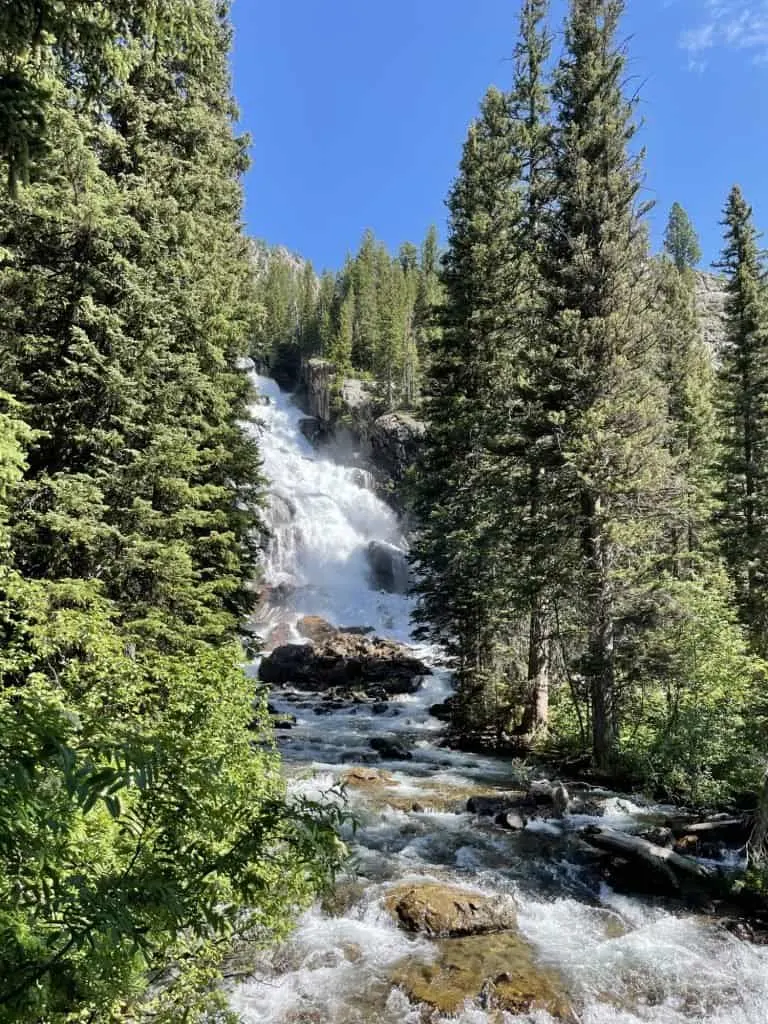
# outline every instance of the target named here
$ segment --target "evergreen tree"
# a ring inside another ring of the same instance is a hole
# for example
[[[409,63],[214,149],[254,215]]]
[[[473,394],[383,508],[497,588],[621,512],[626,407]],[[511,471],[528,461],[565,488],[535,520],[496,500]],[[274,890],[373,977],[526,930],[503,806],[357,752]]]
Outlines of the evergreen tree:
[[[12,400],[0,399],[0,632],[0,976],[0,1021],[135,1020],[143,1016],[201,1018],[214,995],[227,934],[279,935],[337,859],[338,847],[324,815],[287,803],[263,707],[254,711],[251,685],[242,672],[237,627],[252,603],[261,486],[255,442],[242,430],[252,392],[240,365],[253,321],[251,256],[240,229],[245,144],[234,136],[228,73],[229,28],[225,4],[171,0],[142,21],[143,4],[67,4],[75,30],[54,31],[62,4],[38,4],[46,30],[28,56],[30,72],[45,84],[45,152],[29,164],[28,184],[1,196],[0,374]],[[3,157],[13,185],[15,155],[5,148]],[[169,981],[151,990],[150,975]]]
[[[706,560],[712,539],[711,523],[715,504],[715,470],[717,446],[714,395],[715,373],[713,359],[703,339],[696,303],[694,275],[688,267],[679,268],[668,259],[662,259],[655,270],[658,278],[657,305],[662,375],[668,394],[669,442],[681,503],[681,515],[672,526],[671,549],[675,573],[691,572],[696,561]]]
[[[722,351],[719,378],[720,421],[722,428],[722,503],[718,518],[723,550],[734,580],[743,620],[749,629],[756,649],[765,655],[768,645],[768,404],[768,308],[765,289],[765,267],[752,217],[752,211],[739,188],[733,187],[724,212],[725,242],[721,265],[727,276],[726,343]]]
[[[334,320],[336,303],[336,280],[331,272],[327,271],[322,274],[320,279],[317,302],[317,311],[318,339],[320,355],[327,358],[332,348],[335,330],[335,324]]]
[[[695,268],[701,260],[702,255],[698,237],[686,212],[679,203],[675,202],[671,209],[664,237],[664,249],[680,272]]]
[[[478,121],[472,125],[464,148],[459,175],[449,198],[450,221],[449,246],[444,258],[443,283],[446,298],[441,311],[441,331],[431,354],[425,389],[427,438],[418,469],[415,507],[420,527],[413,551],[421,601],[417,615],[422,634],[445,645],[457,668],[458,695],[456,726],[466,734],[476,734],[498,717],[508,636],[506,580],[498,554],[504,514],[489,483],[491,434],[496,424],[497,376],[508,355],[509,334],[505,314],[513,298],[514,278],[510,271],[512,231],[522,203],[516,185],[520,174],[510,144],[511,125],[507,98],[494,88],[486,95]]]
[[[634,135],[633,104],[622,95],[626,56],[614,43],[623,9],[623,0],[572,0],[565,38],[566,51],[557,70],[554,93],[558,106],[554,183],[556,202],[546,266],[553,348],[547,400],[555,447],[561,454],[563,515],[568,516],[580,545],[579,591],[575,603],[586,637],[581,666],[590,694],[594,760],[605,769],[616,755],[621,712],[617,655],[623,639],[620,622],[631,613],[640,574],[667,512],[662,496],[666,476],[664,394],[657,381],[657,355],[648,327],[648,290],[645,283],[646,243],[638,202],[642,156],[630,157],[626,149]]]
[[[550,102],[550,87],[543,74],[551,51],[551,38],[546,26],[549,0],[525,0],[521,11],[518,43],[515,49],[515,76],[509,104],[513,126],[512,144],[521,166],[521,184],[526,206],[517,226],[516,247],[518,252],[520,291],[516,316],[517,348],[504,382],[512,434],[508,441],[506,499],[517,523],[511,532],[515,544],[509,556],[519,569],[513,593],[522,615],[528,616],[528,642],[524,712],[519,731],[528,738],[542,733],[548,722],[552,625],[550,620],[557,588],[556,577],[563,569],[559,534],[548,519],[548,501],[545,484],[548,461],[539,442],[548,432],[540,396],[546,385],[536,377],[546,339],[542,264],[545,253],[545,232],[552,188]]]
[[[365,233],[358,253],[353,265],[353,286],[355,297],[355,329],[353,345],[352,360],[355,367],[367,372],[373,372],[376,363],[379,329],[378,288],[378,272],[379,260],[375,238],[372,231],[368,229]]]

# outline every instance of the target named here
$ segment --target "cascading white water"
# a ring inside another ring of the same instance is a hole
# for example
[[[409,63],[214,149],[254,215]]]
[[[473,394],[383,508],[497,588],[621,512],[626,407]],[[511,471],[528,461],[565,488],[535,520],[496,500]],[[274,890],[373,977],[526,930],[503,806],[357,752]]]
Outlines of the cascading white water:
[[[739,940],[718,926],[716,920],[617,894],[570,858],[562,833],[584,822],[537,822],[518,835],[479,823],[471,815],[376,806],[364,792],[352,792],[351,799],[361,824],[354,838],[360,891],[334,917],[317,907],[303,916],[293,939],[263,960],[258,975],[232,990],[232,1004],[248,1024],[434,1024],[449,1020],[436,1014],[424,1015],[389,979],[393,966],[405,958],[431,955],[425,941],[411,939],[398,930],[383,910],[382,899],[393,880],[433,878],[472,886],[488,893],[514,893],[519,905],[519,928],[537,950],[541,964],[559,973],[571,995],[581,1024],[768,1024],[768,950]],[[371,541],[404,544],[394,513],[366,488],[364,475],[355,467],[337,465],[328,455],[314,451],[297,427],[302,414],[271,380],[259,379],[260,392],[271,402],[257,411],[264,425],[259,438],[272,491],[270,514],[275,534],[267,555],[267,584],[284,587],[273,611],[274,621],[294,622],[302,614],[319,614],[337,624],[374,626],[381,633],[406,640],[411,606],[409,598],[372,590],[365,551]],[[369,737],[385,733],[406,738],[412,744],[413,760],[391,764],[398,808],[434,793],[460,795],[479,783],[504,787],[511,769],[503,761],[447,751],[433,742],[439,727],[426,708],[445,696],[450,681],[439,671],[425,683],[417,695],[394,699],[385,714],[376,714],[368,706],[351,706],[318,715],[307,696],[278,693],[272,698],[278,709],[295,713],[299,723],[284,740],[283,754],[293,790],[323,795],[337,779],[341,761],[357,759]],[[460,1024],[547,1023],[553,1019],[543,1012],[511,1017],[470,1004],[451,1020]],[[604,823],[626,828],[649,810],[623,799],[607,803]]]
[[[374,627],[378,633],[404,640],[408,638],[411,601],[403,595],[372,590],[366,549],[372,540],[400,547],[405,543],[395,513],[370,490],[370,475],[361,467],[340,465],[327,455],[316,452],[300,432],[299,423],[304,414],[274,382],[263,377],[256,380],[261,394],[268,402],[256,411],[264,426],[260,438],[265,474],[270,482],[270,517],[274,535],[266,557],[266,584],[290,588],[287,606],[296,615],[317,614],[339,625]]]

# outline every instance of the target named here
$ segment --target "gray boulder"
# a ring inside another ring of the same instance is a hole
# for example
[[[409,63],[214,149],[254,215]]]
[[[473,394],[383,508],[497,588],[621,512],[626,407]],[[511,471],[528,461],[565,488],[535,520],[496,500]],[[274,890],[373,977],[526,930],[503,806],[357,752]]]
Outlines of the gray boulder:
[[[392,544],[380,541],[371,541],[366,550],[366,555],[370,570],[371,580],[376,588],[390,593],[403,594],[409,589],[410,575],[406,554],[403,550]]]

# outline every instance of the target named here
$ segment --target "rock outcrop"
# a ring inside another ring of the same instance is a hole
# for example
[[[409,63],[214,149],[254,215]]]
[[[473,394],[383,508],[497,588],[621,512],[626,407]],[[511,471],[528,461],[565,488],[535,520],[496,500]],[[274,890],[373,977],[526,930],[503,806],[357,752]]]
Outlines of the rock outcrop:
[[[697,307],[702,327],[703,338],[714,354],[721,348],[725,338],[725,307],[727,294],[725,279],[720,276],[705,272],[695,272],[695,290]]]
[[[375,588],[391,593],[404,594],[408,591],[410,580],[409,568],[405,552],[396,546],[385,542],[377,541],[371,541],[367,546],[366,555],[370,570],[371,582]]]
[[[369,638],[354,634],[328,633],[319,625],[322,621],[304,619],[304,629],[312,632],[317,642],[305,644],[286,644],[276,647],[259,665],[259,679],[273,685],[292,685],[298,689],[313,692],[336,690],[349,693],[363,693],[370,697],[414,693],[431,670],[424,663],[412,656],[408,648],[389,640],[377,637]]]
[[[392,980],[401,987],[414,1002],[427,1004],[444,1014],[457,1013],[467,1000],[481,998],[486,1008],[520,1014],[542,1010],[559,1019],[575,1022],[574,1014],[560,981],[554,974],[537,966],[533,949],[517,931],[515,906],[511,897],[500,896],[488,897],[455,886],[426,883],[396,888],[386,899],[386,907],[403,929],[438,939],[435,956],[425,961],[418,957],[410,957],[395,967]]]
[[[405,930],[420,933],[432,937],[452,937],[483,934],[508,930],[516,927],[517,917],[515,904],[512,899],[499,896],[489,897],[453,886],[427,883],[398,887],[386,899],[386,908]]]
[[[370,461],[375,471],[373,478],[374,487],[382,496],[399,505],[397,490],[415,459],[424,435],[425,425],[408,412],[386,410],[373,384],[352,377],[343,382],[336,404],[332,403],[333,365],[325,359],[310,359],[304,366],[301,385],[305,398],[305,405],[310,417],[316,422],[301,429],[315,445],[334,440],[343,448],[352,448]]]
[[[529,944],[516,931],[497,934],[443,939],[437,943],[437,957],[426,962],[420,957],[410,957],[396,966],[392,975],[393,982],[401,987],[411,1000],[433,1008],[441,1014],[452,1015],[461,1011],[466,1001],[479,999],[487,1011],[505,1011],[503,1017],[534,1014],[539,1019],[538,1011],[551,1017],[574,1024],[578,1022],[560,979],[552,972],[540,967]],[[488,1019],[498,1019],[494,1013]]]

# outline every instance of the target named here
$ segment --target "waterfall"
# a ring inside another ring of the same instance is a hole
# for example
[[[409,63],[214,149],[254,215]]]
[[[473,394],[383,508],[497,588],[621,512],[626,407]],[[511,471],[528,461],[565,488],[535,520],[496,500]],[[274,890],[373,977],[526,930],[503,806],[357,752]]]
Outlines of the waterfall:
[[[266,553],[265,578],[266,587],[281,587],[283,619],[294,621],[302,615],[318,615],[339,626],[372,627],[377,633],[404,641],[409,639],[412,601],[403,594],[372,587],[372,551],[391,551],[394,558],[395,591],[404,590],[403,551],[406,545],[396,514],[371,490],[371,476],[362,465],[337,463],[327,450],[316,451],[301,432],[299,424],[305,415],[271,379],[260,377],[256,381],[264,402],[255,410],[262,426],[258,430],[265,477],[271,482],[267,515],[272,534]]]

